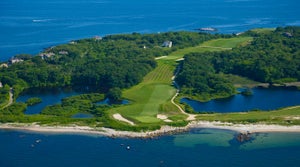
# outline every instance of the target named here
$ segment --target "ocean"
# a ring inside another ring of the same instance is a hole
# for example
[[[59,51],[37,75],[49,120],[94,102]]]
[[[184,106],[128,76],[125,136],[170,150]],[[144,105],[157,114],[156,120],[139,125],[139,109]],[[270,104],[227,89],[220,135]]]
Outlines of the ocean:
[[[167,167],[198,167],[202,166],[209,167],[216,167],[220,166],[227,167],[237,166],[250,167],[262,167],[266,166],[279,167],[287,166],[291,167],[295,167],[299,166],[300,160],[300,133],[263,133],[253,134],[251,142],[239,143],[235,138],[236,132],[224,130],[210,129],[194,129],[189,132],[180,134],[163,136],[153,139],[143,139],[111,138],[92,135],[58,134],[37,133],[6,130],[0,130],[0,166],[3,167],[64,167],[68,166],[77,167]]]
[[[219,33],[236,33],[245,31],[249,29],[263,27],[274,27],[292,25],[300,25],[300,4],[298,0],[201,0],[153,0],[149,1],[143,0],[53,0],[2,0],[0,3],[0,61],[5,61],[17,54],[25,53],[34,55],[46,48],[56,45],[68,42],[75,39],[87,38],[95,36],[104,36],[110,34],[130,33],[134,32],[145,33],[156,33],[170,31],[192,31],[197,28],[206,27],[212,27],[217,28]]]

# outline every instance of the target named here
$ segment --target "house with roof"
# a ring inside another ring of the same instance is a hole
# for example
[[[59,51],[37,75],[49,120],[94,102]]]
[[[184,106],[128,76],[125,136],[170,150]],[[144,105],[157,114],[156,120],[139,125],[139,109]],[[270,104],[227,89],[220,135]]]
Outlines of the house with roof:
[[[40,53],[39,55],[43,60],[51,57],[55,55],[53,52],[48,52],[50,53]]]
[[[58,54],[63,55],[68,55],[69,54],[68,51],[65,51],[63,50],[58,52],[60,53]]]
[[[284,36],[290,38],[294,36],[290,33],[288,32],[287,32],[283,33]]]
[[[172,46],[172,41],[165,41],[162,45],[163,47],[167,47],[171,48]]]
[[[21,62],[25,61],[23,59],[19,59],[19,58],[12,57],[9,61],[9,64],[13,64]]]

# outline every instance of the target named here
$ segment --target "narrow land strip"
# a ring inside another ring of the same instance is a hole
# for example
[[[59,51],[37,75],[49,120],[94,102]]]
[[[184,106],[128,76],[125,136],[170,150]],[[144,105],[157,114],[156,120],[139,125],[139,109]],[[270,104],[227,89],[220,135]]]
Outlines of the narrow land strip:
[[[247,132],[251,133],[268,132],[300,132],[300,126],[286,126],[276,125],[254,124],[237,124],[218,122],[198,121],[194,121],[183,127],[177,127],[165,126],[161,127],[161,129],[153,131],[144,132],[140,132],[120,131],[112,129],[100,127],[101,128],[94,128],[86,126],[42,126],[35,124],[26,124],[10,123],[0,124],[0,129],[22,130],[29,131],[47,133],[76,133],[87,134],[100,135],[112,137],[118,137],[141,138],[148,138],[161,135],[168,133],[177,133],[181,132],[186,131],[192,128],[206,128],[219,129],[230,130],[242,133],[247,133]]]

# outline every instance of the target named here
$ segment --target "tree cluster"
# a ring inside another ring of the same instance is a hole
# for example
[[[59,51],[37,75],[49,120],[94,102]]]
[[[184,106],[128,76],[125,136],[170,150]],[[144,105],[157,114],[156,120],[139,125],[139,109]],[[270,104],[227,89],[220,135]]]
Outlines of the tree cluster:
[[[182,93],[190,97],[194,97],[200,100],[206,101],[212,98],[227,97],[236,93],[232,83],[226,79],[224,75],[220,74],[233,74],[246,77],[259,82],[277,83],[299,81],[300,79],[300,27],[287,27],[283,28],[277,28],[275,31],[267,33],[260,33],[248,32],[244,35],[251,35],[255,38],[250,45],[239,47],[229,51],[219,52],[194,53],[186,55],[180,72],[176,80],[182,90]]]
[[[77,40],[70,43],[48,48],[37,56],[31,57],[28,55],[22,55],[16,56],[24,61],[10,65],[9,68],[0,68],[0,82],[14,88],[20,92],[25,88],[58,87],[63,87],[68,86],[86,88],[106,93],[113,88],[128,88],[140,82],[146,74],[156,67],[156,62],[153,57],[165,55],[179,48],[196,45],[206,40],[217,37],[217,35],[204,34],[192,32],[170,32],[158,34],[141,34],[135,33],[126,35],[110,35],[103,38],[96,38]],[[164,41],[172,41],[174,47],[170,48],[161,47]]]
[[[180,85],[182,93],[187,95],[190,97],[194,97],[201,100],[206,101],[215,98],[224,97],[228,97],[235,94],[235,89],[231,83],[225,78],[221,75],[217,74],[211,61],[211,53],[207,52],[208,53],[193,53],[186,55],[183,63],[182,64],[182,68],[179,74],[176,78],[176,82]]]
[[[274,32],[268,33],[259,33],[255,35],[253,42],[249,45],[240,48],[236,48],[231,51],[224,52],[220,53],[215,53],[213,61],[214,66],[217,72],[230,73],[239,75],[247,77],[260,82],[277,83],[283,82],[300,81],[300,27],[286,27],[284,28],[277,28]]]

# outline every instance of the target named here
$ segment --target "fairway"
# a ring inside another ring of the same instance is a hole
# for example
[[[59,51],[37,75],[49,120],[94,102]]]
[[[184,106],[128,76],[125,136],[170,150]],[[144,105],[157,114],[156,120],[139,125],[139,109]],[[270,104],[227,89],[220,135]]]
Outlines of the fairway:
[[[252,41],[253,38],[251,37],[237,37],[233,38],[223,38],[211,40],[203,43],[199,45],[194,47],[190,47],[178,50],[165,57],[160,60],[177,60],[181,58],[186,54],[194,52],[212,52],[219,51],[230,50],[235,47],[239,46],[243,46],[248,44],[248,43]]]
[[[123,96],[124,98],[129,100],[132,104],[115,108],[111,111],[108,112],[113,113],[119,113],[128,119],[144,123],[151,123],[160,122],[161,120],[156,118],[156,116],[160,111],[161,105],[162,105],[170,101],[177,90],[171,85],[174,67],[168,64],[163,63],[160,61],[158,61],[158,66],[152,71],[145,76],[143,82],[131,88],[124,91]]]
[[[193,52],[219,51],[230,50],[234,47],[242,45],[249,43],[253,39],[250,37],[237,37],[225,39],[223,38],[209,41],[203,43],[197,46],[178,50],[168,55],[157,60],[157,67],[152,71],[146,75],[141,83],[129,89],[123,91],[123,98],[130,100],[130,104],[111,109],[107,112],[111,115],[118,113],[129,120],[134,121],[137,125],[140,123],[164,123],[163,120],[156,118],[157,114],[162,113],[170,118],[170,120],[172,116],[173,121],[182,121],[182,119],[186,118],[186,115],[182,114],[178,108],[170,102],[172,98],[175,95],[176,91],[175,87],[172,86],[172,78],[174,74],[177,64],[176,60],[183,58],[185,54]]]

